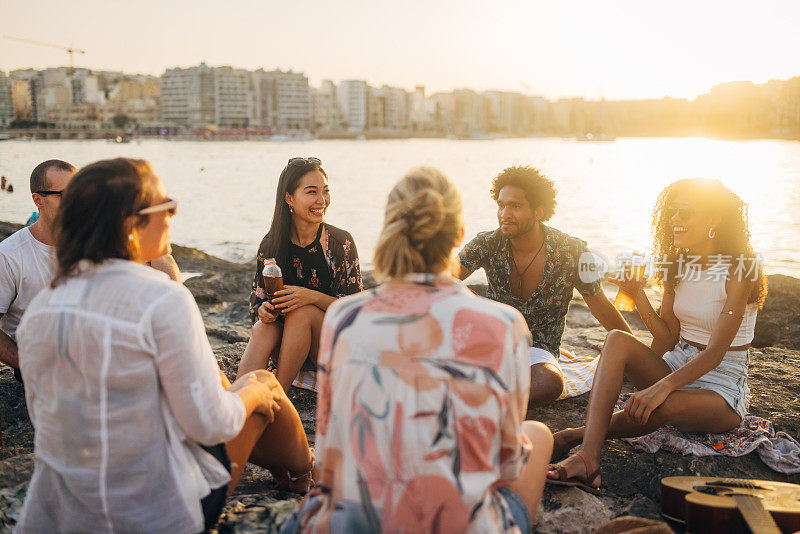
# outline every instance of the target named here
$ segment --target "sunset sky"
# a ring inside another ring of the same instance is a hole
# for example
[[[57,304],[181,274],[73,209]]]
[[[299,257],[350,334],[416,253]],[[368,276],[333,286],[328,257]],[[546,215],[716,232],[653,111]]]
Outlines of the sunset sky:
[[[246,68],[289,68],[305,72],[314,86],[324,79],[364,79],[377,86],[384,83],[409,88],[424,84],[430,92],[462,87],[519,91],[550,97],[583,96],[593,98],[695,97],[721,81],[784,79],[800,74],[800,0],[655,2],[650,0],[597,1],[443,0],[388,2],[374,0],[220,1],[154,0],[120,1],[0,0],[0,34],[84,48],[88,53],[76,57],[76,66],[160,75],[168,67],[194,65],[200,62]],[[66,52],[0,38],[0,70],[67,65]]]

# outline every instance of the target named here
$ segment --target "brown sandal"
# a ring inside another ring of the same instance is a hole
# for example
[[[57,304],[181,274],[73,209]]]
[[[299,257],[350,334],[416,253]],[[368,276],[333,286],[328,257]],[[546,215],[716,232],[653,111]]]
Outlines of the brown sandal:
[[[555,470],[560,478],[556,479],[546,478],[546,484],[565,486],[577,487],[591,493],[595,494],[599,494],[600,486],[596,487],[590,484],[600,475],[601,469],[599,466],[593,472],[589,473],[589,462],[583,450],[578,450],[575,454],[583,460],[587,474],[585,479],[577,475],[568,479],[566,469],[560,465],[552,465],[549,470]]]
[[[305,494],[314,486],[316,475],[317,477],[316,469],[317,467],[316,456],[314,448],[310,448],[312,460],[311,468],[306,472],[294,477],[287,469],[283,469],[283,473],[278,474],[275,478],[279,489],[286,491],[290,491],[294,493]]]

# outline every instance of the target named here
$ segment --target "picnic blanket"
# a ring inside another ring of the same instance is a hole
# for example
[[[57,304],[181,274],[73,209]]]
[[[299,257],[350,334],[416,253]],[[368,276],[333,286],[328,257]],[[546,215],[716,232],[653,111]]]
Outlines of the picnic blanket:
[[[771,421],[752,415],[746,415],[739,427],[721,434],[695,434],[683,433],[671,425],[667,425],[647,435],[635,438],[623,438],[637,449],[651,453],[663,449],[678,454],[699,456],[722,455],[737,457],[756,451],[764,463],[773,470],[786,474],[800,474],[800,443],[786,432],[780,431],[776,432]],[[629,395],[621,395],[617,403],[617,408],[621,409]]]

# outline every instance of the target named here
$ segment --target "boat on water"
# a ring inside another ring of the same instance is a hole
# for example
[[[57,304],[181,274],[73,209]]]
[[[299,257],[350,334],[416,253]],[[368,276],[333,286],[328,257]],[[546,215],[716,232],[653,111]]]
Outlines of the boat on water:
[[[616,137],[612,135],[606,134],[597,134],[587,133],[576,137],[577,142],[612,142],[616,141]]]
[[[118,137],[108,139],[107,142],[110,143],[126,144],[131,142],[131,140],[129,137],[121,136],[116,136]]]
[[[0,141],[4,141],[12,139],[10,138],[12,137],[8,134],[0,134]]]

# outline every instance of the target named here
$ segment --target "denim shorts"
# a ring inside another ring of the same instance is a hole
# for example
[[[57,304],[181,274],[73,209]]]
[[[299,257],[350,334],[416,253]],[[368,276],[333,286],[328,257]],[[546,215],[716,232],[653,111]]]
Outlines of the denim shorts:
[[[747,381],[747,377],[749,361],[749,350],[727,351],[721,363],[714,369],[690,384],[685,385],[682,389],[699,389],[713,391],[719,394],[740,417],[744,418],[748,410],[750,393]],[[702,350],[688,343],[681,339],[674,349],[664,354],[663,358],[673,372],[694,359]]]
[[[523,534],[530,533],[532,528],[532,521],[527,506],[520,496],[507,486],[500,486],[497,491],[503,495],[509,507],[510,511],[515,523]]]

